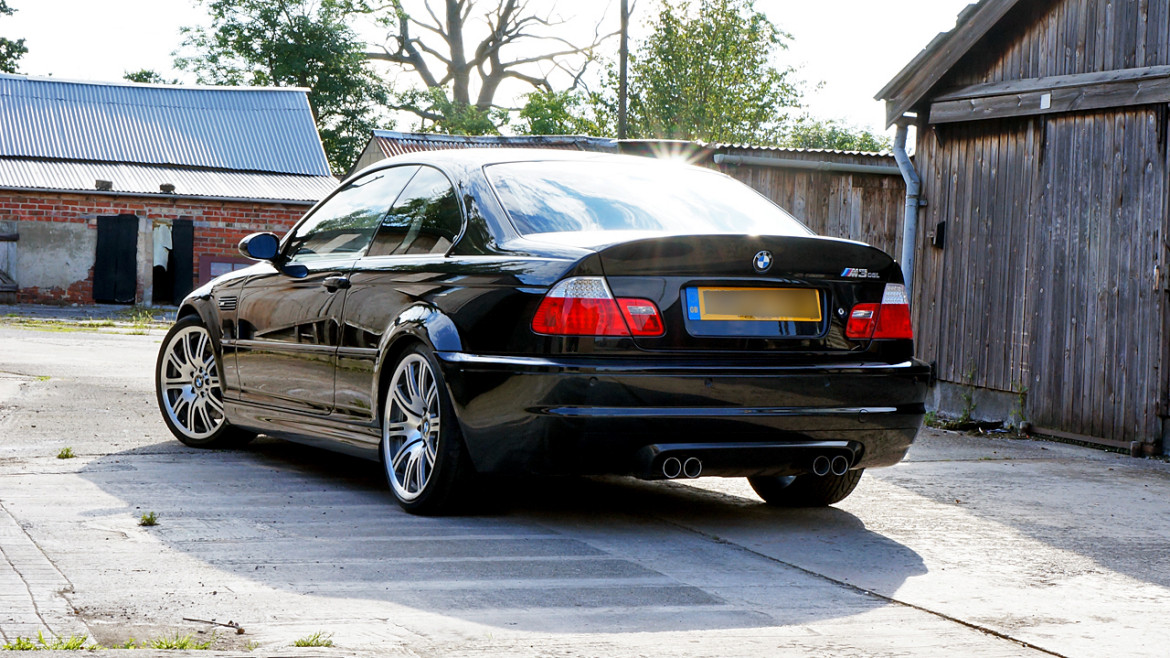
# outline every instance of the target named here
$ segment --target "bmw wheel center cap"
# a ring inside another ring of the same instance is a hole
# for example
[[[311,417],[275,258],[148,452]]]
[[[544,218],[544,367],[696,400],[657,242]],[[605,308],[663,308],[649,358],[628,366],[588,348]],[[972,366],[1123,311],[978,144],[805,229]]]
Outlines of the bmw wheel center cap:
[[[769,270],[773,263],[773,256],[771,252],[766,250],[763,250],[754,255],[753,262],[753,266],[756,271],[760,273],[763,273]]]

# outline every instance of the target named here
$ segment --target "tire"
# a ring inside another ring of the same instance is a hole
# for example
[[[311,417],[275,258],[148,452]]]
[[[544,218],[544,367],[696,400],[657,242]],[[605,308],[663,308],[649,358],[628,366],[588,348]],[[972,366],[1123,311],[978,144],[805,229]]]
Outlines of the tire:
[[[198,316],[187,316],[177,321],[168,332],[162,343],[156,363],[155,374],[156,399],[168,429],[185,445],[201,448],[228,448],[240,446],[254,438],[255,434],[244,431],[230,425],[224,412],[221,359],[212,337]]]
[[[796,476],[760,476],[748,478],[749,483],[756,492],[768,505],[780,507],[824,507],[840,502],[851,494],[861,479],[864,469],[849,470],[842,476],[830,474],[823,476],[808,474]]]
[[[400,506],[409,513],[421,515],[438,515],[452,512],[461,507],[474,474],[438,363],[432,351],[423,345],[415,345],[401,355],[395,365],[384,398],[382,420],[381,459],[389,486]]]

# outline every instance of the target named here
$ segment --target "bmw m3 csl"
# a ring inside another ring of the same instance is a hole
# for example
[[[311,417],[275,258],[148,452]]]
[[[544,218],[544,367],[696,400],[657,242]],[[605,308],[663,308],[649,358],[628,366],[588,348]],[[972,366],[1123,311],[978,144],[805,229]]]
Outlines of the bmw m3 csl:
[[[522,149],[473,149],[410,154],[383,161],[350,177],[285,235],[252,233],[239,246],[256,264],[213,280],[187,297],[160,351],[156,367],[157,398],[167,426],[187,446],[236,446],[260,433],[380,460],[397,501],[411,513],[440,513],[459,504],[480,474],[625,474],[647,479],[744,476],[769,504],[815,506],[837,503],[855,488],[864,470],[901,461],[922,423],[929,367],[914,359],[909,306],[900,268],[888,254],[864,244],[817,236],[771,201],[727,176],[702,168],[640,157]]]

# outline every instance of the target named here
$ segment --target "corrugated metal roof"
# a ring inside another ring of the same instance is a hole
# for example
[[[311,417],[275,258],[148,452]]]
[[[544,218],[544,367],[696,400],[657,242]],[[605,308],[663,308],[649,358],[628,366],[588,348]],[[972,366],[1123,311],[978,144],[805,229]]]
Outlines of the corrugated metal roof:
[[[372,138],[386,157],[414,152],[461,148],[511,148],[522,147],[611,152],[668,147],[703,149],[718,151],[729,150],[819,156],[840,156],[888,158],[893,156],[887,152],[880,153],[823,149],[814,149],[722,143],[691,142],[684,140],[661,140],[651,139],[619,140],[599,137],[550,135],[546,136],[467,136],[375,130]]]
[[[180,86],[67,81],[0,74],[0,156],[199,167],[216,169],[326,176],[331,174],[304,89],[287,88],[184,87]]]
[[[415,152],[464,148],[509,148],[524,147],[569,150],[594,151],[616,151],[616,141],[611,139],[583,136],[565,136],[561,135],[541,136],[467,136],[375,130],[371,138],[379,147],[384,155],[388,157]]]
[[[333,177],[266,173],[221,171],[129,164],[71,162],[0,158],[0,188],[61,190],[95,193],[95,180],[107,180],[113,183],[112,192],[169,198],[173,196],[215,197],[264,201],[288,201],[313,204],[336,188],[337,182]],[[175,186],[174,195],[160,193],[160,185],[167,183]]]
[[[893,158],[892,152],[886,151],[879,152],[827,149],[816,149],[773,146],[758,146],[738,144],[717,143],[706,145],[717,150],[728,150],[762,152],[789,155],[807,155],[814,156],[823,155],[878,158]]]

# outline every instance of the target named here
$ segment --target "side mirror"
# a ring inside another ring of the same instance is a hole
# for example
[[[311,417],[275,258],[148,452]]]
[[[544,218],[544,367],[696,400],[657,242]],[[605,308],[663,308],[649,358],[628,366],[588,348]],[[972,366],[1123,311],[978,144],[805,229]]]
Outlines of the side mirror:
[[[248,235],[240,241],[238,248],[242,255],[253,260],[270,261],[276,258],[279,250],[279,239],[275,234],[267,232],[259,232]]]

